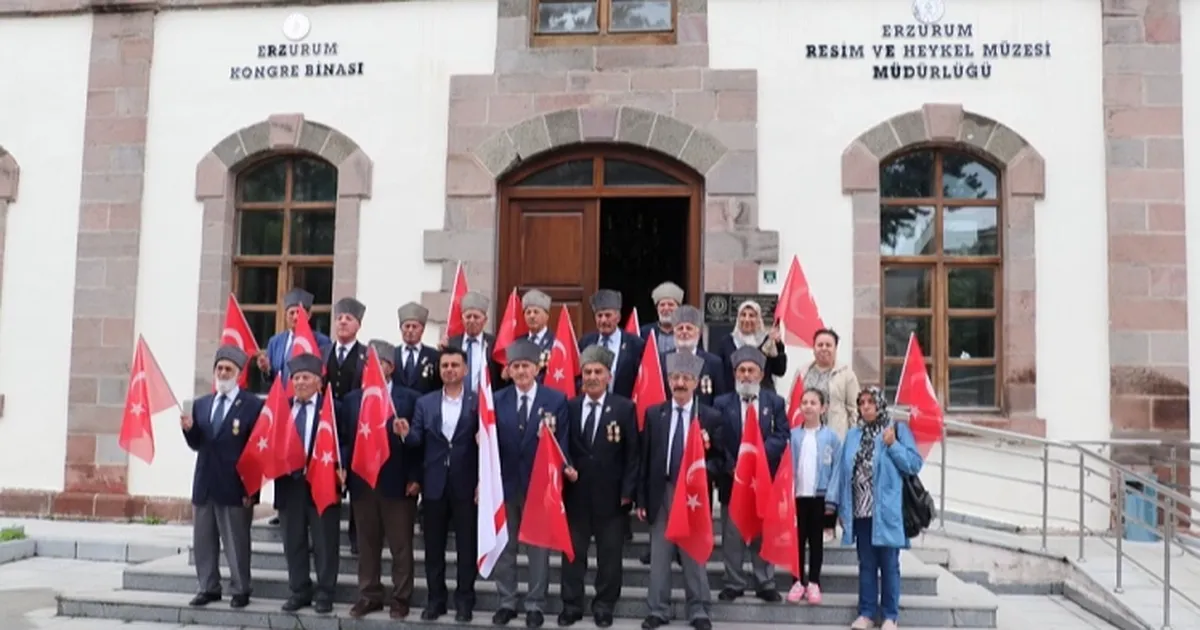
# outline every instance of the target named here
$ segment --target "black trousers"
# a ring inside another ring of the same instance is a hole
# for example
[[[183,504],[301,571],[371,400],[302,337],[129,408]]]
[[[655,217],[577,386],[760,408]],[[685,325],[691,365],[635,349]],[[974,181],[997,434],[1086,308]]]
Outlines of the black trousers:
[[[292,597],[332,602],[336,585],[339,562],[341,505],[336,504],[328,507],[323,514],[318,515],[312,500],[310,486],[303,478],[289,478],[285,484],[276,483],[276,492],[287,492],[285,508],[279,512],[283,534],[289,586]],[[310,573],[310,543],[316,570],[316,583],[315,590]]]
[[[564,561],[561,593],[564,613],[582,613],[583,609],[589,546],[594,538],[597,550],[596,557],[597,572],[595,582],[596,595],[592,603],[592,614],[612,613],[620,596],[623,577],[623,547],[626,529],[630,526],[627,511],[619,510],[607,516],[596,516],[588,509],[567,513],[575,556],[572,562]]]
[[[796,497],[796,510],[799,539],[799,556],[801,571],[800,583],[807,585],[813,583],[820,584],[823,556],[823,534],[829,520],[825,514],[825,501],[823,495],[814,497]],[[805,552],[808,547],[808,567],[805,571]]]
[[[475,582],[477,578],[477,507],[472,499],[465,501],[455,501],[444,497],[436,500],[426,499],[422,500],[423,512],[423,531],[426,549],[425,564],[428,589],[428,599],[425,609],[443,609],[447,606],[448,592],[446,581],[446,550],[449,531],[453,530],[456,542],[456,571],[455,610],[472,611],[475,604]]]

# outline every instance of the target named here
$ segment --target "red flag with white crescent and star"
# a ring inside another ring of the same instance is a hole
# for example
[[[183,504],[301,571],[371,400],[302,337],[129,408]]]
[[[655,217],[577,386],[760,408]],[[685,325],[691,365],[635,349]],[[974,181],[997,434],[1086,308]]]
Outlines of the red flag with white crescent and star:
[[[507,359],[506,348],[518,339],[529,336],[530,331],[524,316],[520,298],[515,287],[514,287],[509,296],[503,316],[499,324],[499,328],[496,334],[492,356],[493,360],[502,365],[507,365]]]
[[[309,319],[309,312],[301,305],[297,307],[299,311],[296,318],[296,323],[292,331],[292,347],[290,359],[305,354],[310,354],[321,357],[321,353]],[[286,396],[292,397],[295,391],[289,378],[284,384],[284,392]],[[322,376],[324,376],[325,365],[322,361]]]
[[[152,421],[152,416],[173,406],[178,407],[179,403],[170,388],[155,357],[143,337],[139,335],[135,348],[124,411],[117,444],[124,450],[150,464],[154,463],[155,449]]]
[[[260,348],[236,297],[232,292],[228,298],[224,324],[220,345],[232,345],[237,347],[247,354],[248,358],[246,365],[241,366],[241,370],[239,374],[239,387],[248,388],[248,372],[247,368],[256,355],[260,352]]]
[[[266,480],[275,478],[283,474],[277,461],[274,428],[277,419],[284,426],[293,425],[290,421],[290,410],[287,399],[283,392],[281,377],[277,374],[260,413],[248,438],[247,443],[236,464],[236,469],[244,485],[247,495],[252,495],[260,491]],[[295,431],[291,431],[291,435],[296,435]]]
[[[628,318],[627,318],[624,330],[631,335],[635,336],[640,336],[640,324],[637,310],[635,306],[632,310]]]
[[[578,343],[569,311],[563,304],[557,324],[550,356],[546,364],[545,385],[560,392],[570,399],[576,397],[576,378],[581,371]]]
[[[825,327],[798,259],[794,256],[777,301],[773,320],[780,324],[784,332],[785,344],[799,347],[811,348],[815,332]]]
[[[367,364],[363,370],[361,402],[358,412],[357,435],[354,441],[351,459],[351,470],[364,480],[371,488],[375,488],[381,468],[391,455],[388,428],[389,420],[396,415],[383,373],[379,358],[374,347],[370,347],[368,351]]]
[[[762,533],[762,516],[766,510],[771,478],[755,402],[747,406],[742,432],[742,437],[737,455],[729,507],[730,519],[747,544]]]
[[[637,411],[637,424],[639,432],[644,431],[646,411],[652,407],[666,402],[667,398],[656,335],[652,334],[647,338],[631,398],[635,404]]]
[[[319,413],[318,425],[311,455],[305,476],[309,483],[312,497],[318,515],[322,515],[328,507],[338,502],[341,494],[337,472],[342,468],[335,418],[332,404],[333,398],[331,386],[327,386]]]
[[[767,511],[764,515],[762,530],[761,557],[766,561],[780,567],[788,568],[795,577],[801,577],[801,571],[796,510],[791,447],[789,443],[785,448],[779,469],[769,492]]]
[[[568,561],[573,561],[575,556],[571,534],[566,517],[563,496],[562,472],[565,466],[565,456],[553,433],[546,424],[542,423],[539,429],[540,436],[531,474],[518,537],[519,542],[564,553]]]
[[[944,415],[935,393],[927,370],[923,352],[914,333],[910,333],[910,338],[895,397],[895,406],[907,405],[909,409],[909,425],[921,456],[927,457],[933,446],[942,439],[944,425]]]
[[[705,449],[700,422],[694,418],[688,430],[678,478],[665,532],[665,538],[676,545],[700,565],[706,564],[712,552],[714,542],[713,531],[713,521],[705,457]]]
[[[462,308],[461,303],[463,298],[468,291],[468,286],[463,265],[460,260],[457,266],[451,293],[451,302],[448,313],[445,337],[448,338],[464,334],[465,330],[462,318]]]

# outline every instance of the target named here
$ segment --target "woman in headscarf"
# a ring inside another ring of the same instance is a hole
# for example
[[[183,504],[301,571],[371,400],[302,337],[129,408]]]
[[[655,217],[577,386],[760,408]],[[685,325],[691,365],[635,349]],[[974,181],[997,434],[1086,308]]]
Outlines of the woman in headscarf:
[[[798,375],[804,381],[801,390],[818,389],[825,392],[828,407],[823,423],[835,431],[839,437],[844,440],[849,426],[856,413],[855,395],[859,392],[859,380],[849,365],[837,365],[837,350],[840,340],[838,334],[830,328],[817,330],[813,338],[813,362],[801,369]]]
[[[737,324],[732,332],[718,343],[716,353],[721,358],[728,383],[736,383],[731,356],[736,350],[747,345],[758,348],[767,357],[760,386],[773,392],[776,391],[775,378],[783,376],[787,370],[787,357],[778,327],[767,329],[764,324],[761,307],[757,302],[748,300],[738,306]]]
[[[899,550],[911,547],[904,530],[903,507],[903,476],[919,474],[923,462],[907,423],[892,422],[883,393],[876,386],[860,390],[857,398],[858,424],[849,430],[835,461],[826,496],[827,509],[836,511],[843,528],[843,544],[856,544],[859,571],[858,596],[858,616],[851,626],[853,630],[871,629],[877,620],[882,620],[882,630],[896,630],[899,612],[900,580]]]

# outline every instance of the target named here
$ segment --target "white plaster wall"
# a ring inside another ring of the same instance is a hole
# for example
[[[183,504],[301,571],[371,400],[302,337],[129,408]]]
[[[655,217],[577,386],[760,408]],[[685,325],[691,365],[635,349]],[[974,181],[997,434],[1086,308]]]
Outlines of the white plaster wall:
[[[232,81],[227,77],[231,65],[253,63],[257,44],[282,42],[281,25],[294,8],[166,12],[157,17],[151,87],[137,324],[158,357],[173,387],[182,397],[192,392],[201,236],[201,206],[194,198],[196,163],[228,134],[278,113],[303,112],[307,119],[332,126],[353,139],[374,161],[373,197],[362,205],[358,297],[369,306],[360,338],[399,338],[395,310],[440,280],[440,269],[422,262],[422,232],[442,227],[450,74],[490,74],[494,58],[497,7],[495,0],[431,1],[303,8],[313,24],[309,42],[338,41],[341,58],[366,62],[362,78]],[[174,413],[156,418],[158,456],[152,468],[134,460],[130,472],[130,493],[139,495],[188,496],[194,458],[179,435]]]
[[[976,56],[986,41],[1053,42],[1053,58],[993,60],[990,80],[873,80],[871,44],[921,42],[882,39],[881,24],[913,24],[909,2],[869,0],[710,0],[708,25],[713,67],[759,69],[759,210],[762,227],[780,230],[779,281],[761,285],[761,291],[779,291],[792,256],[798,254],[825,322],[843,334],[840,360],[851,361],[853,314],[852,212],[850,198],[841,192],[841,153],[858,135],[893,116],[919,109],[924,103],[961,103],[965,109],[1000,121],[1025,137],[1046,159],[1046,197],[1036,206],[1038,414],[1046,419],[1050,438],[1105,439],[1109,432],[1105,180],[1102,93],[1101,13],[1095,0],[983,0],[948,3],[942,23],[971,23]],[[865,44],[867,59],[805,59],[805,44]],[[997,505],[1030,500],[1026,487],[994,481]],[[811,352],[792,350],[793,370],[811,359]],[[979,494],[979,477],[958,479]],[[1069,249],[1052,235],[1071,234]]]
[[[1200,328],[1200,307],[1191,304],[1191,297],[1200,296],[1200,228],[1196,214],[1200,208],[1200,109],[1200,57],[1200,6],[1189,2],[1180,2],[1183,87],[1183,117],[1185,189],[1187,193],[1185,210],[1189,308],[1188,313],[1188,336],[1189,390],[1200,391]],[[1192,404],[1190,408],[1190,426],[1191,440],[1200,442],[1200,405]],[[1192,498],[1200,503],[1200,465],[1193,464],[1191,472]],[[1194,449],[1190,458],[1193,462],[1200,461],[1200,449]],[[1200,510],[1194,510],[1193,521],[1200,519]]]
[[[0,144],[15,157],[21,170],[17,202],[8,207],[0,319],[0,388],[6,400],[0,424],[0,487],[58,491],[63,489],[76,250],[83,149],[83,139],[92,23],[91,15],[32,19],[7,19],[0,21],[0,60],[23,59],[33,50],[49,51],[34,63],[0,63],[0,110]]]

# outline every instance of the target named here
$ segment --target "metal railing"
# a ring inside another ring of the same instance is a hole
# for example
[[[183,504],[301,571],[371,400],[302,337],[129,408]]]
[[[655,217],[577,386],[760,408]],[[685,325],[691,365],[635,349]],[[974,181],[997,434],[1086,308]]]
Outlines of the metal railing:
[[[1188,523],[1200,509],[1200,504],[1178,487],[1176,472],[1179,465],[1191,465],[1191,449],[1200,448],[1200,444],[1163,442],[1148,440],[1122,440],[1073,442],[1046,439],[949,420],[944,425],[938,460],[925,462],[939,467],[938,500],[940,530],[945,531],[949,471],[1040,488],[1040,510],[1013,510],[1010,506],[992,505],[967,499],[955,499],[954,503],[1041,520],[1035,529],[1040,536],[1041,551],[1047,551],[1050,533],[1076,536],[1079,562],[1086,561],[1086,539],[1091,538],[1102,541],[1115,551],[1115,593],[1123,593],[1124,568],[1134,565],[1162,585],[1162,629],[1170,630],[1173,594],[1200,611],[1200,603],[1171,582],[1172,558],[1176,552],[1200,559],[1200,552],[1178,534],[1179,523]],[[1034,480],[980,466],[952,466],[946,453],[959,449],[976,449],[1041,463],[1041,480]],[[1170,451],[1172,483],[1166,483],[1100,454],[1121,446],[1160,447]],[[1127,527],[1137,527],[1161,539],[1162,561],[1160,570],[1153,569],[1133,556],[1124,545]],[[1051,493],[1072,495],[1077,502],[1077,514],[1072,516],[1051,514]],[[1125,504],[1128,492],[1155,506],[1149,518],[1126,513]],[[1108,516],[1105,527],[1088,527],[1088,506],[1106,511]],[[1051,466],[1063,467],[1070,471],[1068,478],[1077,479],[1077,483],[1052,483]],[[1089,490],[1089,486],[1108,486],[1103,494]],[[1032,448],[1037,454],[1021,452],[1018,447]],[[1188,457],[1176,457],[1186,449]],[[948,437],[948,431],[960,436]]]

